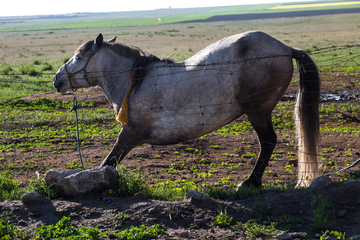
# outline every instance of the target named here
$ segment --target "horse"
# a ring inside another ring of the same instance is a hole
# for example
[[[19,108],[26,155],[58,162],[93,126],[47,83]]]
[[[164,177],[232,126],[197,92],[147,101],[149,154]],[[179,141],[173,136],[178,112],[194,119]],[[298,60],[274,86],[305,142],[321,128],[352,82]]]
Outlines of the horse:
[[[108,165],[115,166],[135,147],[143,144],[162,145],[174,144],[193,139],[214,131],[245,114],[256,132],[260,142],[260,153],[250,176],[237,186],[262,187],[261,179],[277,142],[277,137],[272,124],[271,113],[280,100],[292,79],[294,68],[292,59],[296,59],[299,87],[294,114],[298,147],[298,186],[309,186],[312,180],[319,175],[319,168],[317,147],[319,139],[319,113],[318,106],[320,91],[320,80],[316,64],[304,50],[291,47],[261,31],[249,31],[224,38],[208,46],[183,62],[176,62],[165,58],[161,59],[151,54],[145,54],[140,48],[127,46],[121,43],[116,43],[116,36],[106,41],[101,33],[94,39],[83,44],[75,51],[74,56],[59,69],[53,78],[53,84],[59,93],[65,94],[66,90],[100,86],[113,108],[122,128],[112,149],[100,166]]]

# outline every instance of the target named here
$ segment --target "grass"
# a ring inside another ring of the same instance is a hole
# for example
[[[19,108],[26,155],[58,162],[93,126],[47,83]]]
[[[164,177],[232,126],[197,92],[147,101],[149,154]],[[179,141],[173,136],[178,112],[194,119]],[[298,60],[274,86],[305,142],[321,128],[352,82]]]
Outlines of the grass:
[[[131,226],[131,228],[129,229],[124,230],[114,234],[115,237],[128,240],[147,239],[157,238],[158,235],[164,232],[164,229],[159,226],[158,224],[154,224],[151,228],[145,225],[142,225],[138,227]]]
[[[20,199],[20,196],[24,194],[27,191],[25,190],[19,190],[19,189],[22,184],[23,183],[18,183],[14,180],[12,178],[11,174],[6,174],[6,172],[3,172],[0,176],[0,201],[2,202],[6,200],[16,200]]]
[[[313,223],[311,224],[311,228],[316,231],[329,229],[328,228],[332,225],[331,224],[328,220],[328,208],[330,207],[327,201],[323,199],[322,199],[321,195],[318,196],[314,196],[311,204],[313,207],[313,217],[312,219]]]
[[[226,208],[224,209],[219,205],[218,211],[218,215],[216,217],[215,221],[213,222],[213,226],[223,227],[227,227],[232,225],[232,221],[233,217],[228,216]]]
[[[34,235],[36,238],[45,239],[63,238],[72,239],[100,239],[108,234],[107,231],[100,233],[99,229],[95,227],[86,228],[85,226],[81,227],[77,229],[74,226],[70,225],[70,217],[66,217],[64,216],[59,222],[54,225],[42,225],[39,227],[37,227]]]
[[[249,220],[249,221],[243,224],[238,222],[235,226],[235,228],[244,231],[244,233],[247,237],[248,238],[252,238],[264,236],[275,236],[281,231],[277,229],[276,228],[276,224],[275,222],[271,222],[269,226],[263,225],[253,220]]]

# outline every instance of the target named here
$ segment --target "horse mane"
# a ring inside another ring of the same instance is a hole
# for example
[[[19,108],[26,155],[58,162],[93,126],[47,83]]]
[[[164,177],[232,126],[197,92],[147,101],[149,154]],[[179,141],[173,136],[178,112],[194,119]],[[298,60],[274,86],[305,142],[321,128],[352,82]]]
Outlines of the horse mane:
[[[173,64],[174,62],[172,59],[166,58],[161,59],[151,53],[149,54],[144,53],[140,48],[136,47],[132,47],[119,43],[111,43],[103,42],[103,46],[124,57],[129,58],[133,58],[134,60],[130,73],[131,73],[134,81],[135,81],[134,88],[134,93],[139,89],[141,84],[143,80],[146,76],[149,70],[153,64],[161,62],[168,64]],[[74,53],[83,53],[91,50],[94,43],[93,39],[81,45]]]

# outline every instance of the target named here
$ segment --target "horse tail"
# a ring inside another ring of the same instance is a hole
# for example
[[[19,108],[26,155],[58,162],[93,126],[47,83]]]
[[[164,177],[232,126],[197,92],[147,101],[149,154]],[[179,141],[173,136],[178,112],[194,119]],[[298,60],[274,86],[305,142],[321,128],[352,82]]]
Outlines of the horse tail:
[[[320,79],[317,67],[316,65],[310,57],[305,51],[297,49],[292,49],[292,58],[296,59],[298,68],[299,90],[294,114],[296,129],[296,136],[298,144],[298,180],[297,187],[308,187],[314,179],[319,176],[318,148],[319,136],[319,110],[318,105],[320,97]]]

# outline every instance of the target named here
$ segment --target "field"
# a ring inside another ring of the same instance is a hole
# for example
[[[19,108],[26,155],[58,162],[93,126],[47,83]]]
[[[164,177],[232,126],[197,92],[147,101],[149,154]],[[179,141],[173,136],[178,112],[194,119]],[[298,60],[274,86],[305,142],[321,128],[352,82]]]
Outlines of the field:
[[[121,12],[99,13],[79,13],[59,15],[14,17],[0,17],[0,32],[11,32],[41,30],[60,30],[79,29],[104,28],[113,28],[135,26],[139,27],[144,26],[163,25],[191,21],[205,21],[213,19],[225,19],[224,17],[234,15],[242,17],[249,14],[256,15],[263,15],[259,18],[280,18],[283,16],[275,16],[271,14],[286,14],[282,17],[295,17],[288,13],[305,12],[307,13],[296,13],[297,16],[322,15],[321,11],[329,11],[336,10],[338,15],[341,11],[359,12],[360,5],[360,1],[332,0],[325,1],[313,1],[308,4],[284,3],[256,4],[232,6],[220,7],[213,7],[178,9],[158,9],[150,11]]]
[[[160,57],[170,57],[177,61],[183,61],[208,45],[226,36],[250,30],[262,30],[289,45],[307,50],[320,68],[322,83],[322,101],[320,105],[321,128],[320,161],[322,174],[333,173],[350,165],[360,158],[359,129],[360,125],[359,80],[360,49],[359,44],[360,14],[343,14],[322,16],[282,19],[272,19],[238,22],[189,23],[135,27],[100,28],[7,32],[0,32],[0,126],[0,167],[2,176],[22,183],[20,187],[27,187],[30,181],[38,178],[36,171],[42,174],[51,169],[80,169],[76,141],[75,113],[68,111],[72,106],[73,94],[61,95],[53,92],[52,77],[54,73],[81,43],[94,38],[101,31],[108,40],[116,34],[119,41],[125,44],[139,47]],[[64,216],[72,216],[74,226],[94,226],[115,232],[112,225],[118,212],[126,212],[129,216],[120,229],[134,225],[158,223],[166,230],[165,238],[175,232],[189,231],[190,237],[201,240],[203,235],[210,239],[245,236],[244,226],[211,229],[220,206],[227,207],[229,215],[239,222],[247,223],[251,219],[256,219],[260,225],[265,221],[278,223],[277,227],[282,230],[306,232],[309,237],[326,230],[332,230],[344,233],[348,236],[359,235],[360,226],[356,217],[359,213],[359,202],[339,206],[305,190],[275,191],[292,189],[292,183],[296,182],[297,166],[297,152],[293,122],[294,98],[297,88],[296,76],[272,116],[278,138],[278,142],[263,179],[265,192],[247,198],[234,194],[234,185],[244,180],[251,172],[254,158],[259,154],[259,142],[245,116],[222,128],[198,139],[169,146],[140,146],[132,151],[119,165],[128,169],[139,169],[146,177],[146,183],[158,192],[147,195],[153,200],[145,200],[138,196],[116,199],[110,204],[99,202],[97,193],[89,199],[76,199],[72,202],[54,201],[53,209],[56,214],[43,220],[45,224],[53,224]],[[75,94],[79,102],[80,134],[82,154],[86,168],[97,167],[110,150],[120,130],[111,107],[98,87],[79,91]],[[31,230],[39,226],[40,219],[45,218],[44,209],[29,209],[16,202],[0,204],[2,211],[19,212],[18,216],[10,219],[19,227],[24,219]],[[219,201],[204,204],[196,203],[189,204],[182,200],[184,192],[195,188]],[[360,169],[358,165],[343,173],[333,175],[334,181],[344,181],[358,175]],[[192,224],[195,218],[208,219],[204,227]],[[320,202],[327,207],[320,217],[315,214],[321,207]],[[146,211],[151,207],[158,207],[158,212],[152,215]],[[346,210],[346,216],[338,213]],[[302,204],[298,196],[303,196]]]

